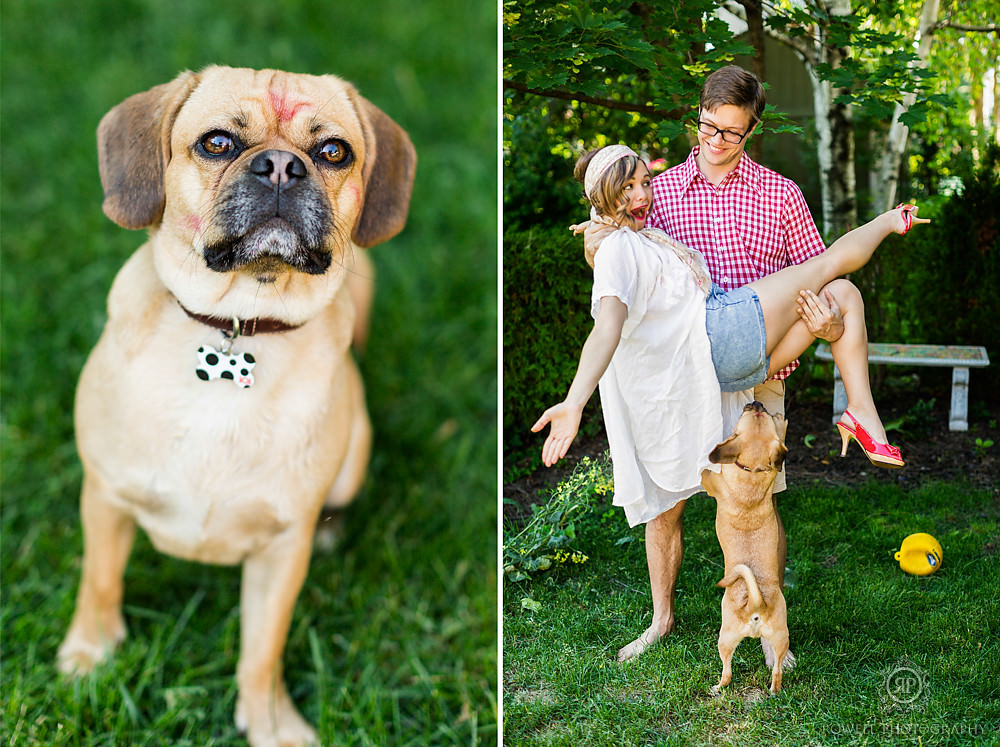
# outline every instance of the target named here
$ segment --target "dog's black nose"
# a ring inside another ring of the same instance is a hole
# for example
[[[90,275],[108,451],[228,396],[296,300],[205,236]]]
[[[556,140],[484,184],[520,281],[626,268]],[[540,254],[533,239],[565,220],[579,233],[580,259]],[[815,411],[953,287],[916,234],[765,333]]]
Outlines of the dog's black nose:
[[[307,170],[302,160],[292,153],[279,150],[267,150],[256,155],[252,160],[249,167],[251,172],[267,185],[281,190],[285,189],[307,175]]]
[[[745,406],[744,411],[749,412],[751,411],[761,413],[767,411],[763,404],[758,401],[753,401]]]

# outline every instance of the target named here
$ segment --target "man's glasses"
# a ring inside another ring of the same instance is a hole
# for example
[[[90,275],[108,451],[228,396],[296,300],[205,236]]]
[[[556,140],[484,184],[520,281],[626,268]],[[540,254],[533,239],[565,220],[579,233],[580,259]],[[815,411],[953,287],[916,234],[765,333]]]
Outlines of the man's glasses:
[[[732,144],[739,144],[751,131],[757,122],[754,123],[743,133],[718,128],[710,123],[699,120],[697,124],[699,132],[709,138],[713,137],[717,134],[721,134],[723,141]]]

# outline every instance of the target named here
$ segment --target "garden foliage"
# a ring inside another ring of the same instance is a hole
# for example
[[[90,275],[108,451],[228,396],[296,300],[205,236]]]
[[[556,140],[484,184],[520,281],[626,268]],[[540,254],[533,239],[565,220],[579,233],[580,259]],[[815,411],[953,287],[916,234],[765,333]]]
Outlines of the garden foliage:
[[[609,499],[613,489],[610,460],[605,456],[595,460],[585,457],[579,462],[571,476],[559,484],[545,503],[532,505],[532,516],[521,530],[514,534],[505,535],[503,547],[503,562],[505,578],[515,582],[529,579],[534,572],[548,570],[554,566],[568,562],[578,564],[586,562],[590,557],[571,545],[576,538],[579,523],[595,516],[600,499],[606,495]]]
[[[852,277],[865,295],[870,340],[890,342],[979,345],[986,346],[992,360],[1000,363],[1000,338],[996,331],[996,321],[1000,316],[1000,302],[995,291],[1000,285],[1000,148],[992,147],[984,156],[978,170],[962,160],[957,172],[962,184],[952,195],[918,200],[922,216],[931,218],[932,222],[909,233],[904,237],[889,237],[876,253],[872,262]],[[1000,370],[992,365],[976,375],[1000,384]]]
[[[574,235],[565,227],[505,232],[503,247],[503,390],[504,450],[519,450],[529,443],[537,443],[540,451],[541,438],[533,436],[529,429],[547,407],[562,401],[573,379],[581,348],[593,324],[590,312],[591,271],[584,259],[582,237]],[[584,414],[582,432],[593,432],[600,424],[599,398],[593,397]]]

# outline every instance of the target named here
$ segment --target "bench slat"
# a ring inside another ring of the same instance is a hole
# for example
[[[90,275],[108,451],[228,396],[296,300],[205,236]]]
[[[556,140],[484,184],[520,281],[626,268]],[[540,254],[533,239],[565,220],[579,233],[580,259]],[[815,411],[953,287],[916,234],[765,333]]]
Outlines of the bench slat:
[[[869,363],[878,363],[921,366],[960,367],[984,367],[989,365],[989,358],[986,349],[980,346],[935,345],[883,343],[868,343]],[[816,356],[823,360],[834,360],[828,344],[820,344],[816,351]]]
[[[920,366],[952,367],[952,386],[949,419],[949,431],[968,431],[968,396],[970,367],[983,367],[990,364],[986,348],[978,346],[959,346],[885,343],[868,343],[869,363],[877,363]],[[848,402],[839,370],[834,365],[834,384],[833,423],[839,420]],[[816,351],[816,357],[825,360],[834,360],[828,344],[820,344]]]

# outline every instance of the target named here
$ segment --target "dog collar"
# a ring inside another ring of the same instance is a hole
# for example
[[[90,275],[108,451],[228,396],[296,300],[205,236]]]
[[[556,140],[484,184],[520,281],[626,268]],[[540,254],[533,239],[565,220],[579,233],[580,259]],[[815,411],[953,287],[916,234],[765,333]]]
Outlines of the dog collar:
[[[222,335],[222,343],[218,349],[208,344],[201,345],[197,350],[198,362],[195,369],[196,376],[203,381],[211,381],[217,379],[228,379],[241,388],[245,389],[254,385],[255,381],[253,370],[257,362],[250,352],[232,353],[233,344],[239,337],[259,334],[284,332],[296,329],[303,325],[292,325],[274,318],[257,318],[241,320],[237,317],[229,319],[198,314],[191,311],[178,301],[180,308],[192,319],[220,331]]]
[[[237,317],[227,318],[198,314],[189,310],[178,301],[181,308],[189,317],[201,323],[219,330],[233,338],[240,336],[252,336],[256,334],[277,333],[290,331],[298,328],[303,325],[298,324],[292,325],[278,319],[262,317],[241,320]]]
[[[739,463],[738,461],[735,461],[734,464],[741,469],[750,473],[768,472],[776,470],[772,467],[764,468],[751,468]]]

